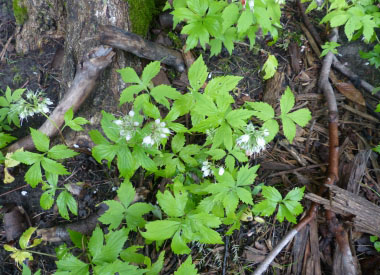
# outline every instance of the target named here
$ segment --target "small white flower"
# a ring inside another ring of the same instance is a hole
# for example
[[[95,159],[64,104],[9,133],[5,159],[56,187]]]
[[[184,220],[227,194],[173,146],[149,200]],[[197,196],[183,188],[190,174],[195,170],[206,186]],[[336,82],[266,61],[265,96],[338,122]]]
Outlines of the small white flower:
[[[162,131],[164,134],[170,134],[170,130],[167,128],[163,128]]]
[[[265,128],[263,132],[264,136],[266,136],[266,137],[270,135],[268,134],[270,134],[268,129]]]
[[[143,144],[148,145],[149,145],[149,146],[154,144],[154,142],[152,138],[150,137],[152,136],[147,135],[149,136],[144,137],[143,142]]]
[[[259,136],[256,140],[258,146],[263,147],[264,147],[266,143],[264,138],[260,136],[260,138]]]
[[[249,2],[248,2],[251,12],[254,12],[254,0],[249,0]]]
[[[222,176],[224,174],[225,170],[223,167],[220,167],[218,172],[219,176]]]
[[[73,144],[74,149],[75,148],[79,148],[79,145],[75,144]]]
[[[24,196],[26,196],[28,192],[26,191],[21,191],[21,195]]]
[[[135,121],[134,124],[134,126],[139,126],[139,122]]]
[[[130,110],[128,114],[130,117],[134,117],[135,113],[132,109],[131,112]]]
[[[127,134],[125,138],[126,138],[126,141],[128,141],[133,137],[129,134]]]
[[[49,109],[46,105],[42,107],[42,111],[45,113],[49,113],[51,111]]]
[[[247,134],[244,135],[240,137],[242,143],[247,143],[249,140],[250,138],[251,137]]]
[[[163,134],[160,134],[161,139],[162,138],[166,138],[167,136],[168,135],[161,133]]]
[[[116,123],[115,124],[119,126],[123,124],[123,121],[121,120],[116,120],[112,122]]]
[[[161,122],[160,125],[160,127],[165,127],[166,125],[166,123],[165,122]]]
[[[157,125],[160,125],[160,119],[156,119],[155,122]]]

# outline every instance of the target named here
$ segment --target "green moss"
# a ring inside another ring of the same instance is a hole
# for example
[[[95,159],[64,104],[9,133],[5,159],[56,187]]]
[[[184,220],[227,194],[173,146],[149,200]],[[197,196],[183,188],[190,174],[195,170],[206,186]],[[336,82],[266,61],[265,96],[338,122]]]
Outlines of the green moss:
[[[27,8],[24,3],[23,0],[13,0],[13,10],[16,21],[16,22],[18,25],[22,25],[28,17],[27,10]]]
[[[156,9],[155,2],[154,0],[127,0],[129,7],[129,15],[131,22],[132,28],[132,32],[144,36],[147,34],[151,20]]]

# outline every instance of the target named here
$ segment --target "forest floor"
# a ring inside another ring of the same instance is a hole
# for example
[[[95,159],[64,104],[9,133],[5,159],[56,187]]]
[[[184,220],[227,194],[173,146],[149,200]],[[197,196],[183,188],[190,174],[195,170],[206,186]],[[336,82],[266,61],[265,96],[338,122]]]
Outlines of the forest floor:
[[[289,1],[282,18],[284,28],[276,45],[269,48],[263,39],[256,44],[257,48],[252,50],[244,43],[237,44],[231,57],[225,50],[218,57],[210,57],[208,51],[197,49],[191,52],[196,57],[202,54],[212,76],[233,75],[244,77],[235,92],[236,104],[240,105],[247,101],[266,101],[278,109],[280,95],[288,85],[296,95],[296,108],[307,107],[312,111],[312,122],[303,129],[298,129],[293,143],[289,145],[280,134],[267,146],[267,150],[254,159],[252,164],[260,164],[257,182],[276,187],[284,194],[295,187],[306,186],[306,193],[314,191],[325,180],[328,158],[328,127],[327,106],[317,84],[321,65],[319,58],[313,53],[310,44],[300,26],[301,19],[296,8]],[[202,245],[192,244],[192,258],[201,274],[250,274],[255,268],[293,226],[287,222],[279,223],[273,215],[261,221],[248,217],[232,236],[224,238],[225,245]],[[12,36],[16,28],[10,1],[1,1],[0,6],[0,52],[10,40],[0,64],[0,93],[8,86],[13,90],[21,87],[33,90],[43,89],[51,100],[57,103],[59,97],[60,77],[59,54],[64,41],[54,41],[38,51],[21,56],[16,53]],[[356,161],[359,153],[367,152],[380,143],[380,117],[363,104],[363,99],[369,106],[375,106],[379,102],[351,85],[345,95],[335,90],[339,110],[340,152],[339,168],[341,177],[338,185],[344,189],[357,165]],[[114,186],[119,182],[116,171],[100,164],[87,154],[81,154],[64,163],[71,174],[59,179],[64,183],[83,183],[80,194],[76,196],[78,203],[78,216],[72,216],[72,222],[86,218],[95,211],[96,205],[105,200],[114,198],[116,194]],[[39,228],[47,228],[68,222],[58,215],[56,207],[46,212],[40,206],[41,188],[32,188],[24,182],[25,166],[19,166],[9,170],[16,180],[8,184],[0,183],[0,206],[4,210],[1,215],[17,206],[22,206],[32,225]],[[310,264],[304,256],[308,254],[298,250],[304,240],[300,233],[279,255],[272,264],[268,274],[297,274]],[[376,87],[380,84],[379,71],[366,64],[366,60],[360,59],[358,50],[368,50],[370,46],[357,42],[339,41],[343,46],[339,49],[341,62],[345,62],[358,75]],[[380,169],[379,156],[372,152],[363,162],[364,168],[358,194],[375,205],[380,205]],[[357,232],[351,228],[350,241],[362,266],[363,274],[380,274],[380,256],[369,239],[370,235]],[[322,274],[331,274],[333,254],[335,244],[321,211],[314,227],[304,230],[318,230]],[[0,274],[20,274],[9,252],[3,249],[9,229],[4,227],[3,220],[0,215]],[[150,31],[149,38],[170,47],[182,47],[183,39],[179,35],[161,27],[157,17],[154,26],[158,26]],[[264,82],[260,70],[266,58],[260,49],[269,50],[276,55],[279,62],[277,73],[272,79]],[[154,198],[159,185],[150,177],[136,184],[136,188],[141,191],[141,200],[155,204]],[[36,255],[31,265],[32,269],[41,269],[43,274],[52,274],[56,268],[54,257]],[[173,86],[179,90],[184,90],[188,84],[186,77],[170,68],[166,68],[166,75]],[[108,108],[98,104],[95,94],[87,100],[86,106],[91,108],[91,114],[84,108],[80,109],[79,115],[91,121],[93,113]],[[163,274],[172,274],[182,260],[181,256],[170,254],[170,246],[167,250]],[[27,134],[29,127],[38,128],[44,120],[42,116],[23,122],[22,128],[13,132],[17,138]],[[36,251],[55,255],[54,250],[60,243],[46,244],[36,247]],[[152,245],[147,246],[144,252],[154,260],[159,256]],[[144,245],[144,240],[138,234],[128,242],[135,245]],[[340,82],[349,83],[348,79],[337,73]],[[306,210],[311,203],[305,198],[302,203]],[[0,179],[4,178],[3,166],[0,165]],[[219,232],[224,232],[226,228],[221,227]],[[92,143],[80,145],[91,147]],[[317,29],[323,35],[324,29]],[[347,228],[351,224],[347,218]],[[173,41],[172,36],[180,37]],[[143,59],[142,64],[149,63]]]

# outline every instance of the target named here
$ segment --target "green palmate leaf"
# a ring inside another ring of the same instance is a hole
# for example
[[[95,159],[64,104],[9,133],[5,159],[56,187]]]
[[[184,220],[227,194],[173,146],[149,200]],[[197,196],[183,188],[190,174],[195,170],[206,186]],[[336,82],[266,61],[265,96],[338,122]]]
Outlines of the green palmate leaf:
[[[40,204],[43,209],[46,210],[50,209],[53,205],[55,200],[54,201],[54,196],[55,192],[53,192],[50,190],[48,190],[43,193],[40,198]]]
[[[263,216],[269,216],[273,214],[276,209],[278,203],[270,200],[264,200],[258,203],[259,204],[254,205],[253,212],[259,214]]]
[[[264,122],[274,118],[275,114],[274,110],[268,103],[262,102],[246,102],[246,103],[249,107],[253,109],[253,115]]]
[[[15,160],[28,165],[31,165],[37,162],[39,162],[43,159],[43,155],[41,154],[34,153],[30,152],[16,152],[10,157]]]
[[[103,130],[105,134],[111,141],[116,142],[118,141],[119,137],[119,131],[118,127],[115,127],[115,124],[112,122],[116,120],[115,116],[104,111],[102,111],[102,115],[101,124]]]
[[[258,169],[260,165],[257,165],[253,167],[249,168],[247,164],[246,166],[245,166],[241,168],[240,169],[237,175],[237,186],[245,186],[253,184],[255,179],[257,175],[256,172]]]
[[[214,101],[215,100],[222,94],[226,94],[236,88],[238,84],[242,79],[242,77],[238,76],[219,76],[221,77],[216,77],[209,81],[205,89],[204,93],[211,97]]]
[[[101,144],[110,144],[108,140],[97,130],[92,130],[88,132],[90,133],[89,134],[91,139],[96,145]]]
[[[57,267],[59,272],[63,273],[61,274],[78,275],[88,275],[89,273],[89,265],[81,261],[75,257],[71,254],[68,254],[67,256],[60,260],[56,262]]]
[[[190,9],[191,10],[198,15],[202,16],[205,15],[206,11],[208,8],[208,1],[206,0],[190,0],[192,1],[187,1],[187,4]]]
[[[145,85],[139,84],[141,85],[133,85],[129,86],[122,91],[120,98],[120,102],[119,104],[121,105],[128,102],[132,102],[134,98],[134,95],[146,89],[144,86]]]
[[[296,219],[295,217],[284,204],[280,204],[279,207],[278,213],[277,214],[277,218],[279,222],[283,222],[285,217],[289,222],[296,223]]]
[[[269,186],[262,186],[262,195],[267,199],[274,202],[280,202],[282,199],[282,197],[278,190],[276,188]]]
[[[150,63],[144,68],[141,78],[141,79],[145,86],[148,86],[151,80],[159,73],[160,69],[160,63],[159,61],[155,61]]]
[[[239,17],[240,12],[239,11],[238,5],[234,4],[230,4],[223,10],[222,14],[223,22],[222,26],[224,31],[236,23]]]
[[[133,83],[142,84],[142,83],[139,77],[133,68],[129,67],[126,68],[117,70],[117,72],[121,75],[122,79],[125,83]]]
[[[95,146],[92,151],[92,154],[96,161],[97,160],[100,164],[101,163],[102,159],[106,159],[109,162],[111,162],[115,157],[117,153],[119,148],[117,145],[107,144],[101,144],[96,146]]]
[[[121,185],[119,189],[117,191],[118,197],[120,201],[124,206],[126,208],[130,205],[133,200],[135,196],[136,192],[131,183],[127,181],[124,181]]]
[[[302,109],[300,109],[289,114],[287,114],[287,117],[293,120],[294,122],[304,128],[311,119],[312,118],[311,113],[308,109],[304,108]]]
[[[188,197],[187,193],[178,194],[172,195],[167,189],[164,193],[158,192],[157,195],[157,200],[160,206],[167,215],[171,217],[180,217],[184,215],[185,213],[185,207],[187,203]]]
[[[191,249],[186,245],[186,243],[181,235],[180,231],[177,231],[174,236],[172,240],[171,247],[174,253],[177,254],[187,254],[191,253]]]
[[[204,62],[203,59],[202,55],[200,55],[197,60],[193,63],[189,69],[188,76],[190,84],[193,90],[197,91],[202,87],[206,80],[208,75],[207,68],[207,67]]]
[[[303,198],[304,194],[305,187],[300,188],[296,187],[297,188],[292,189],[286,196],[284,200],[300,201]]]
[[[237,194],[240,200],[244,203],[248,204],[253,205],[253,201],[251,192],[246,189],[242,188],[237,188]]]
[[[232,171],[234,169],[235,165],[235,161],[234,157],[233,157],[230,155],[228,155],[225,160],[225,164],[227,169],[230,171]]]
[[[108,209],[98,220],[104,224],[108,224],[110,230],[117,228],[121,223],[124,217],[125,208],[124,208],[122,204],[116,201],[112,200],[102,202],[105,203],[108,207]]]
[[[171,87],[167,85],[161,85],[154,87],[150,92],[151,96],[159,103],[163,105],[167,108],[170,109],[170,104],[166,98],[175,99],[177,99],[181,97],[181,95],[176,89]]]
[[[237,27],[238,33],[245,33],[248,29],[253,23],[254,21],[254,17],[252,12],[248,9],[247,9],[243,11],[239,19],[238,18]]]
[[[321,46],[323,50],[320,56],[321,57],[325,56],[326,55],[330,52],[332,52],[334,54],[338,54],[338,52],[336,48],[340,46],[341,45],[335,42],[326,42],[325,44]]]
[[[69,229],[67,229],[68,232],[71,240],[75,246],[76,247],[80,249],[84,249],[84,248],[87,244],[88,241],[86,236],[79,232],[74,231]]]
[[[6,145],[15,140],[16,140],[18,139],[8,134],[0,132],[0,149],[5,147]],[[0,120],[1,122],[1,118]]]
[[[280,102],[281,114],[284,115],[288,113],[293,107],[295,103],[295,98],[292,92],[288,86],[285,91],[280,100]]]
[[[232,128],[237,129],[245,127],[249,118],[251,118],[254,113],[255,112],[248,110],[244,109],[240,109],[238,110],[234,110],[228,113],[226,117],[226,118],[228,122]]]
[[[141,232],[142,236],[147,239],[150,240],[158,240],[156,241],[165,240],[171,238],[180,228],[181,223],[177,221],[164,220],[160,220],[158,221],[148,222],[145,226],[146,232]]]
[[[68,192],[66,191],[62,191],[57,198],[57,202],[58,210],[61,216],[66,219],[69,220],[69,216],[68,209],[75,215],[78,215],[77,210],[77,204],[75,200],[72,195]]]
[[[277,69],[278,63],[278,62],[275,56],[273,55],[269,55],[267,60],[266,61],[263,66],[263,71],[264,69],[265,74],[263,78],[266,80],[274,76],[275,73]]]
[[[42,183],[42,175],[41,171],[40,162],[36,162],[29,168],[25,175],[25,181],[33,188],[37,186],[41,181]]]
[[[101,250],[103,246],[104,239],[104,235],[102,231],[98,225],[93,232],[91,237],[88,243],[88,247],[90,254],[94,257],[101,253]]]
[[[138,202],[133,204],[126,210],[125,215],[126,220],[128,229],[129,229],[136,232],[137,228],[141,228],[145,225],[146,221],[142,216],[154,210],[155,209],[152,205],[145,203]]]
[[[72,150],[67,148],[67,146],[66,146],[62,144],[54,146],[48,151],[48,157],[56,160],[70,158],[75,156],[79,154],[78,153]]]
[[[74,117],[74,113],[72,107],[66,111],[64,115],[64,120],[66,124],[71,121],[72,121],[73,117]]]
[[[192,263],[192,260],[191,255],[189,255],[185,262],[181,264],[181,265],[178,269],[178,270],[174,272],[174,275],[197,275],[198,273],[197,268],[196,270],[195,264]]]
[[[292,143],[294,138],[296,134],[296,126],[294,122],[287,116],[282,116],[281,118],[283,126],[283,131],[285,136],[288,140],[291,144]]]
[[[50,141],[48,137],[48,136],[41,132],[32,128],[30,128],[31,134],[32,139],[35,146],[37,150],[38,150],[41,152],[47,152],[49,149],[49,145]]]
[[[219,160],[223,158],[226,154],[226,152],[224,150],[220,149],[212,149],[207,152],[207,154],[209,154],[212,158],[214,160]]]
[[[117,155],[117,166],[119,170],[121,176],[127,179],[128,178],[132,177],[136,169],[136,164],[128,147],[128,146],[123,144],[118,146]]]
[[[41,164],[44,169],[48,172],[55,174],[61,175],[70,174],[63,165],[55,161],[48,158],[44,158],[41,160]]]
[[[178,133],[173,137],[171,145],[174,153],[178,153],[184,146],[185,142],[185,138],[184,134],[180,133]]]
[[[203,49],[205,49],[205,45],[210,42],[209,41],[209,33],[207,28],[203,23],[202,21],[197,21],[189,24],[184,27],[183,28],[181,32],[183,34],[188,34],[188,37],[186,41],[186,51],[190,50],[195,47],[198,43],[198,40]]]

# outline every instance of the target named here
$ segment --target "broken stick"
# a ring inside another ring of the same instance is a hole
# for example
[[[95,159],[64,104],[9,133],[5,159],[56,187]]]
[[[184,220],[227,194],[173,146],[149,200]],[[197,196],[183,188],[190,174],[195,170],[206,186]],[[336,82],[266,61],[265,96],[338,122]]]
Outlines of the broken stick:
[[[90,94],[94,88],[99,74],[112,62],[112,58],[115,54],[109,46],[101,46],[94,49],[85,56],[85,60],[79,65],[78,64],[77,72],[71,86],[59,104],[54,110],[50,116],[38,130],[51,137],[58,133],[58,129],[64,122],[64,113],[72,107],[74,112],[76,111]],[[19,140],[7,148],[7,152],[13,152],[22,147],[26,150],[30,150],[34,149],[34,144],[30,135]]]
[[[100,30],[101,32],[99,36],[100,42],[109,46],[129,52],[139,57],[151,60],[158,60],[165,64],[172,66],[181,73],[185,70],[185,65],[181,53],[177,51],[167,48],[161,45],[147,40],[134,33],[128,32],[116,27],[107,25],[108,26],[100,26]]]

